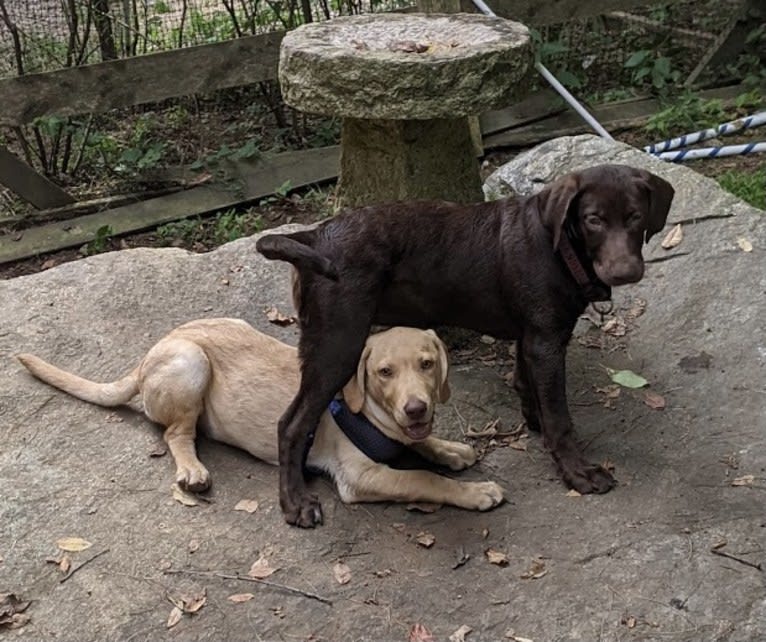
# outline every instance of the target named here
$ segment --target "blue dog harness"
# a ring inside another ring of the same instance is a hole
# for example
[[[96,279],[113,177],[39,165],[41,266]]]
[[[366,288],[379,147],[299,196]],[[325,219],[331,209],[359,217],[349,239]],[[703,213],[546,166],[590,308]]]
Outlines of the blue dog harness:
[[[329,403],[328,409],[337,425],[358,450],[374,462],[384,464],[397,469],[404,469],[423,468],[429,469],[439,468],[406,445],[387,436],[379,429],[362,413],[353,414],[343,399],[335,399]],[[308,436],[307,443],[303,458],[303,465],[304,475],[318,472],[307,466],[308,453],[314,442],[315,432],[312,431]]]

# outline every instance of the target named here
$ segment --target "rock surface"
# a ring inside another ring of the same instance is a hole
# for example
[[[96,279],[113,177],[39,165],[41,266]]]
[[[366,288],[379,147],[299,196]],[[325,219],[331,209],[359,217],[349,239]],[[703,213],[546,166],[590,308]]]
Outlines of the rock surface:
[[[265,261],[254,251],[255,238],[236,241],[208,254],[194,255],[177,249],[133,250],[101,255],[0,284],[0,590],[33,600],[22,639],[94,640],[155,639],[254,639],[407,640],[412,626],[420,623],[444,641],[463,624],[474,628],[468,639],[596,640],[749,641],[766,638],[766,594],[762,570],[712,553],[711,548],[753,563],[766,563],[766,519],[764,515],[766,337],[764,331],[766,225],[762,213],[724,194],[715,184],[685,168],[657,163],[650,166],[678,189],[672,220],[686,222],[683,243],[666,253],[653,238],[649,253],[656,258],[642,284],[618,289],[610,333],[583,321],[569,350],[568,385],[573,417],[590,459],[612,463],[621,485],[605,496],[571,497],[557,479],[548,454],[535,436],[490,450],[477,468],[460,474],[461,478],[497,480],[508,489],[509,503],[485,515],[446,508],[426,515],[397,505],[344,506],[326,481],[311,483],[323,502],[326,524],[313,532],[290,528],[282,521],[277,500],[277,470],[232,449],[202,440],[200,454],[214,476],[210,501],[188,509],[171,498],[173,467],[169,457],[151,458],[161,433],[138,414],[88,406],[28,377],[10,355],[30,350],[87,376],[107,381],[126,372],[158,338],[180,322],[203,316],[240,316],[267,332],[294,343],[297,331],[268,324],[264,311],[272,305],[289,313],[289,271],[285,265]],[[504,377],[511,367],[506,344],[477,341],[471,354],[452,353],[452,400],[438,412],[439,433],[458,439],[499,417],[501,432],[511,432],[521,419],[518,400]],[[586,163],[613,160],[635,164],[650,162],[642,153],[580,137],[551,142],[515,164],[529,168],[518,180],[547,179]],[[330,598],[332,606],[277,588],[201,574],[168,574],[164,571],[245,573],[262,554],[278,571],[267,579]],[[75,566],[108,549],[62,584],[56,565],[46,563],[60,537],[83,537],[94,546],[71,556]],[[646,390],[620,389],[616,397],[604,367],[640,372],[667,404],[663,411],[647,406]],[[167,631],[170,601],[206,589],[206,605]],[[339,559],[351,570],[350,582],[339,585],[332,571]],[[242,498],[260,501],[255,514],[232,510]],[[506,567],[488,562],[488,549],[507,555]],[[427,549],[416,543],[419,532],[432,533],[436,542]],[[255,599],[235,604],[227,596],[249,592]],[[739,238],[752,243],[751,253],[740,249]]]
[[[468,14],[444,15],[394,14],[389,13],[343,17],[324,22],[305,25],[286,34],[280,49],[279,78],[285,102],[305,112],[359,118],[382,119],[419,119],[452,118],[473,114],[509,104],[532,68],[533,56],[529,32],[525,26],[508,20]]]

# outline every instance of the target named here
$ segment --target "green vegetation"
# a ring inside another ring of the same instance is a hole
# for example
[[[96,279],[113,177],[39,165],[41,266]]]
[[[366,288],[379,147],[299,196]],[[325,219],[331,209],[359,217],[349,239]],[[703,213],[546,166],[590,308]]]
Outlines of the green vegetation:
[[[726,115],[720,100],[706,100],[693,93],[687,93],[677,98],[673,102],[650,118],[645,128],[646,132],[659,138],[666,138],[670,136],[694,131],[720,124],[726,120]]]
[[[262,229],[263,223],[260,215],[252,209],[241,212],[233,209],[218,213],[210,218],[194,217],[177,221],[158,227],[156,231],[157,238],[165,245],[185,246],[206,245],[213,243],[218,245],[254,234]]]
[[[741,171],[730,171],[718,177],[719,184],[726,190],[755,207],[766,210],[766,168],[752,173]]]

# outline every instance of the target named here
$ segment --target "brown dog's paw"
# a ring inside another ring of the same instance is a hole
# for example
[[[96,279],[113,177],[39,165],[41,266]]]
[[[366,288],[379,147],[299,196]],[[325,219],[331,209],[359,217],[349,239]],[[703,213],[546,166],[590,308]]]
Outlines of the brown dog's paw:
[[[210,489],[211,481],[209,471],[199,462],[193,466],[178,466],[176,476],[176,481],[181,488],[193,492],[201,492]]]
[[[573,467],[568,470],[563,471],[564,480],[567,485],[582,494],[602,494],[611,490],[618,482],[611,473],[602,466],[595,464],[585,464],[581,466]]]
[[[320,502],[315,495],[307,494],[297,499],[299,500],[288,507],[283,506],[283,511],[285,520],[288,524],[304,528],[312,528],[323,523],[323,516]]]
[[[501,504],[504,500],[504,492],[502,487],[498,484],[494,482],[466,482],[464,487],[466,492],[461,503],[462,507],[472,510],[485,511],[489,510]]]

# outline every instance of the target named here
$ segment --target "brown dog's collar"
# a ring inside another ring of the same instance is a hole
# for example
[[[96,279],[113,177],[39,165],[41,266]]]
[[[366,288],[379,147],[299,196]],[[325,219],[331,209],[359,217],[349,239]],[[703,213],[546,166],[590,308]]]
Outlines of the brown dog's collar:
[[[565,229],[561,235],[559,240],[558,251],[568,269],[579,286],[582,290],[587,302],[607,301],[611,299],[611,288],[595,276],[595,273],[592,277],[581,261],[569,237],[568,230]]]

